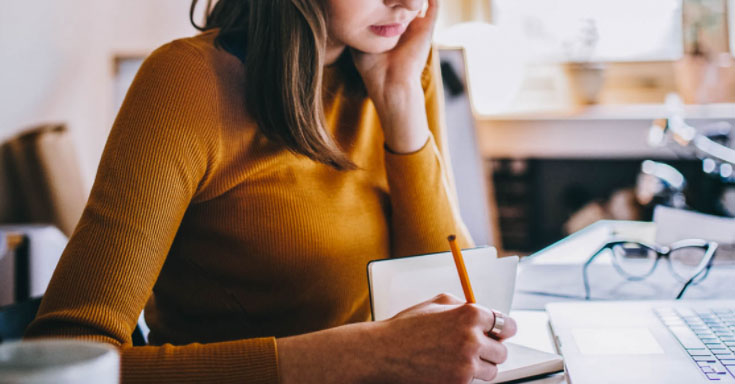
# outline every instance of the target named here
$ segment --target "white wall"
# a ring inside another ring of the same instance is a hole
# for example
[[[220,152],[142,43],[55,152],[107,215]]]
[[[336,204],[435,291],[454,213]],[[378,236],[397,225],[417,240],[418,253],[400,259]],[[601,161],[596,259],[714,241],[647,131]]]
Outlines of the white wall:
[[[730,51],[734,58],[735,56],[735,0],[730,0],[728,4],[728,15],[727,19],[728,21],[729,35]]]
[[[114,56],[121,54],[146,54],[170,40],[195,34],[188,21],[190,0],[0,0],[0,138],[6,138],[27,127],[44,122],[65,122],[70,129],[79,157],[83,177],[88,189],[91,185],[106,138],[116,113],[114,109]]]
[[[144,54],[173,39],[197,33],[188,21],[189,0],[0,0],[0,140],[11,136],[24,128],[47,122],[64,122],[68,125],[75,143],[86,188],[90,188],[105,141],[115,116],[114,59],[115,55]],[[442,23],[448,25],[466,18],[462,16],[481,5],[488,9],[486,0],[472,0],[468,4],[445,0],[442,12]]]

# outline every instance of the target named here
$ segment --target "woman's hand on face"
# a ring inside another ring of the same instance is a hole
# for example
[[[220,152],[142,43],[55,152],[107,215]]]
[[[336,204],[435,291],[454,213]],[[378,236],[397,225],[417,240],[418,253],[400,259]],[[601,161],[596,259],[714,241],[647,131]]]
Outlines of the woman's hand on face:
[[[381,53],[368,53],[352,51],[353,59],[379,115],[383,127],[386,145],[395,153],[408,153],[418,150],[426,143],[429,134],[424,95],[421,85],[421,75],[425,67],[431,47],[431,40],[438,9],[438,0],[428,0],[428,7],[424,17],[416,17],[410,24],[394,48],[389,51]]]
[[[431,40],[438,9],[438,0],[428,0],[428,7],[424,16],[417,16],[408,26],[395,47],[389,51],[381,53],[364,53],[353,50],[352,53],[355,64],[362,77],[370,96],[378,99],[386,98],[385,92],[395,87],[402,87],[413,86],[417,81],[420,85],[421,74],[426,64],[431,47]]]
[[[469,383],[475,378],[489,381],[496,377],[498,364],[503,363],[507,357],[507,349],[501,341],[514,335],[516,331],[516,322],[511,318],[506,316],[506,322],[499,340],[487,336],[495,321],[493,312],[480,306],[465,303],[452,295],[440,295],[431,300],[408,309],[383,323],[382,333],[385,344],[378,349],[378,363],[385,363],[384,372],[392,370],[392,377],[396,382]]]

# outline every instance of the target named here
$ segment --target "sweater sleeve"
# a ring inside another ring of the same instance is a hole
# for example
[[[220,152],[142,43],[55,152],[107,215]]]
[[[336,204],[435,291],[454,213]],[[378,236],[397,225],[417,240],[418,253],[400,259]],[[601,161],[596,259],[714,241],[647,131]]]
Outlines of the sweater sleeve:
[[[433,48],[422,76],[428,122],[431,134],[426,144],[416,152],[405,154],[396,154],[386,150],[386,167],[392,212],[391,219],[391,240],[392,256],[397,257],[445,251],[449,250],[447,238],[449,234],[457,234],[459,247],[468,248],[475,246],[460,216],[447,145],[442,86],[438,54]]]
[[[278,383],[275,338],[252,339],[208,344],[172,345],[132,347],[131,336],[139,315],[150,296],[187,208],[218,162],[217,95],[214,71],[205,64],[203,55],[184,42],[174,42],[157,50],[144,62],[129,92],[110,133],[88,203],[54,273],[36,318],[27,331],[26,338],[58,337],[77,338],[113,344],[120,349],[122,382],[159,382]]]

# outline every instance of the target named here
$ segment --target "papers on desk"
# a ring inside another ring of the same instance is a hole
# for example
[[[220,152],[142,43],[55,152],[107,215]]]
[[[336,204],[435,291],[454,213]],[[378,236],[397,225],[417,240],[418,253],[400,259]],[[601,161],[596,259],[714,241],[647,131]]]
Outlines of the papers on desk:
[[[664,219],[668,222],[663,229],[658,228],[659,223],[653,222],[619,221],[600,221],[524,259],[520,264],[515,303],[516,309],[542,309],[547,302],[584,299],[584,288],[582,274],[583,264],[605,243],[614,239],[623,239],[650,243],[667,244],[683,237],[703,236],[704,225],[695,219],[702,219],[700,214],[685,212],[688,221],[674,221],[670,212],[657,210],[659,221]],[[591,298],[599,300],[650,300],[673,299],[683,285],[670,272],[666,261],[662,260],[652,275],[641,281],[629,281],[622,277],[613,267],[610,251],[605,251],[589,267]],[[735,265],[718,263],[719,249],[714,266],[705,280],[689,287],[684,295],[685,299],[705,299],[728,298],[735,289]],[[710,231],[715,237],[704,238],[710,240],[725,239],[726,235],[734,236],[735,230],[727,229],[731,232]]]
[[[441,293],[450,293],[462,299],[463,293],[455,264],[450,252],[440,253],[403,258],[372,261],[368,266],[368,276],[373,314],[375,320],[387,319],[407,308],[430,299]],[[518,261],[518,257],[497,258],[495,248],[483,247],[462,251],[475,296],[478,304],[490,308],[509,313],[513,298]],[[499,366],[499,373],[493,383],[515,380],[563,370],[563,362],[560,356],[509,343],[505,343],[509,350],[508,360]],[[474,383],[485,383],[477,379]]]
[[[660,244],[670,244],[680,240],[694,238],[717,242],[719,246],[714,260],[715,269],[724,265],[735,266],[735,219],[710,215],[692,211],[671,208],[662,206],[657,206],[654,212],[654,222],[656,226],[656,241]]]
[[[676,241],[686,239],[695,238],[718,242],[720,245],[731,244],[735,244],[735,219],[715,216],[696,212],[660,206],[656,206],[654,213],[654,222],[656,226],[656,240],[661,244],[670,244]]]
[[[527,259],[535,264],[551,264],[555,265],[574,264],[583,264],[595,252],[611,239],[622,238],[633,241],[640,241],[649,243],[653,242],[656,232],[656,224],[649,222],[601,220],[567,237],[536,253]]]

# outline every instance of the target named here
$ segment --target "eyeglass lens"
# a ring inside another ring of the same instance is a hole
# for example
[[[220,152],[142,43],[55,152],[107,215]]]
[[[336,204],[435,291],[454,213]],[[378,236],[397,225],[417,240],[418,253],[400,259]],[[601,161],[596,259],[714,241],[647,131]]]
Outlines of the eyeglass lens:
[[[611,248],[615,261],[619,267],[620,271],[629,277],[638,278],[642,278],[650,274],[655,266],[658,255],[655,250],[649,248],[636,243],[617,244]]]
[[[673,249],[669,254],[670,265],[673,273],[681,282],[686,282],[700,272],[706,267],[707,260],[705,260],[706,254],[706,249],[702,247],[681,247],[683,248]],[[704,274],[700,274],[694,281],[695,283],[704,278]]]
[[[658,255],[656,251],[640,244],[634,243],[626,243],[616,245],[611,248],[616,262],[622,272],[630,277],[641,278],[650,274],[655,266]],[[668,254],[671,271],[676,278],[683,283],[689,280],[704,269],[706,262],[706,248],[698,246],[691,246],[672,249]],[[697,280],[703,278],[703,276],[697,276]]]

